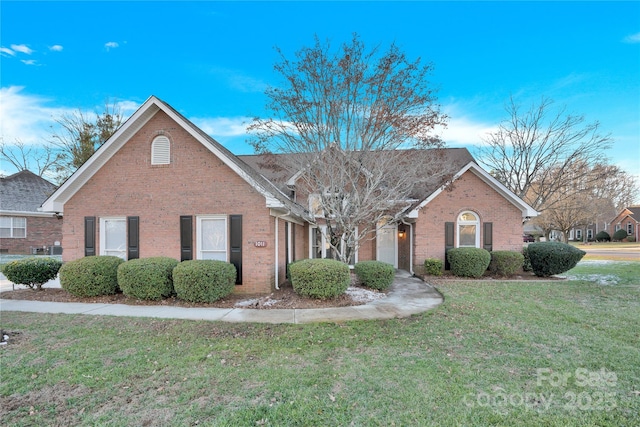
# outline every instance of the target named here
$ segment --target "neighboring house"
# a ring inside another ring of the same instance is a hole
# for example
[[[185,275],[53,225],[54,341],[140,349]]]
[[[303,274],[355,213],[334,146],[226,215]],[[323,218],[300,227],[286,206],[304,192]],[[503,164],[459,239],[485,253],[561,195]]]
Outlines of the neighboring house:
[[[7,177],[0,178],[0,252],[12,254],[29,254],[60,253],[60,243],[62,239],[62,219],[49,212],[39,212],[40,205],[57,189],[55,185],[27,170],[25,170]]]
[[[236,293],[267,293],[284,281],[287,263],[300,259],[328,256],[327,246],[309,210],[309,200],[290,191],[296,175],[289,171],[277,173],[265,166],[265,157],[234,155],[167,104],[155,97],[150,97],[115,134],[42,205],[44,210],[64,214],[63,237],[65,261],[91,255],[116,255],[125,258],[168,256],[181,260],[196,259],[219,259],[233,263],[238,269]],[[523,220],[538,214],[476,164],[466,149],[449,149],[446,160],[457,166],[453,187],[423,189],[423,194],[399,215],[401,221],[381,225],[376,237],[362,245],[352,261],[377,259],[410,271],[418,271],[427,257],[445,259],[445,249],[461,246],[483,247],[492,250],[522,250]]]
[[[636,242],[640,241],[640,232],[639,228],[640,222],[640,205],[632,205],[622,210],[611,222],[609,228],[609,234],[612,236],[618,229],[624,229],[630,237],[632,235]]]

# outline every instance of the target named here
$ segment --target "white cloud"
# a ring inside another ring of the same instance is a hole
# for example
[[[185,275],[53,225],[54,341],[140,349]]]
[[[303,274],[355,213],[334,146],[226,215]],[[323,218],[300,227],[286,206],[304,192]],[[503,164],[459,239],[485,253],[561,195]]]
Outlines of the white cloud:
[[[215,118],[189,118],[192,122],[206,133],[214,138],[223,137],[230,137],[243,136],[247,135],[246,129],[247,125],[251,122],[251,118],[247,117],[234,117],[230,118],[222,117],[217,117]]]
[[[31,60],[21,60],[21,62],[27,65],[37,65],[37,61],[33,59],[29,59]]]
[[[49,49],[50,51],[59,52],[63,50],[63,46],[61,45],[52,45],[54,46],[50,46]]]
[[[25,93],[25,88],[21,86],[0,87],[0,140],[10,145],[18,140],[26,144],[39,144],[50,140],[52,134],[58,126],[55,120],[63,115],[71,114],[80,108],[86,110],[81,106],[68,107],[62,106],[55,106],[55,100]],[[124,100],[115,102],[126,119],[139,105],[131,101]],[[90,111],[101,110],[104,104]]]
[[[3,46],[4,47],[0,47],[0,53],[6,56],[6,55],[15,56],[15,52],[12,50]]]
[[[55,125],[54,117],[57,117],[72,110],[63,108],[46,106],[50,103],[49,99],[23,93],[24,87],[18,86],[0,87],[0,137],[5,143],[10,144],[16,140],[29,144],[40,143],[49,139],[51,132],[51,126]]]
[[[442,109],[449,118],[447,128],[441,131],[440,136],[445,143],[449,146],[475,146],[483,144],[483,139],[488,133],[497,131],[497,123],[489,123],[473,118],[469,113],[462,111],[462,108],[457,104],[450,104]]]
[[[12,44],[11,47],[14,51],[23,53],[29,55],[33,53],[34,51],[24,44],[16,45],[17,44]]]
[[[118,48],[119,46],[120,45],[116,42],[108,42],[104,45],[107,51],[108,51],[111,49]]]
[[[640,43],[640,32],[626,36],[623,40],[623,42],[628,43]]]

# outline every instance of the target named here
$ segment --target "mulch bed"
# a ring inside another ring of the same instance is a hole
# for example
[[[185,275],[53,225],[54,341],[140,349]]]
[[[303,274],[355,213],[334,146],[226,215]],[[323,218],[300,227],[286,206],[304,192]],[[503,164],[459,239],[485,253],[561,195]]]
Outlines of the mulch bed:
[[[149,301],[130,298],[121,293],[110,295],[84,298],[73,296],[63,289],[59,288],[44,288],[40,291],[25,289],[3,292],[0,297],[5,299],[59,302],[116,304],[139,305],[155,305],[185,307],[238,308],[271,309],[295,309],[341,307],[362,305],[366,302],[356,301],[345,294],[333,299],[320,300],[301,296],[295,293],[290,283],[287,282],[269,295],[232,294],[221,300],[211,303],[189,303],[173,297],[158,301]],[[239,307],[235,304],[248,301],[252,300],[250,304]]]

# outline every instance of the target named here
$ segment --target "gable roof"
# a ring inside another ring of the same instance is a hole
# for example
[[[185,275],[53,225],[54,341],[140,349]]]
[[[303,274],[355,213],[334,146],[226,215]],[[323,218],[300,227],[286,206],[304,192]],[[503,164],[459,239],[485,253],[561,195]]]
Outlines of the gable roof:
[[[163,111],[179,125],[249,184],[260,194],[265,197],[266,207],[286,211],[298,218],[305,218],[309,216],[306,210],[293,202],[272,183],[200,129],[169,105],[155,96],[151,96],[62,186],[42,204],[42,210],[53,212],[63,212],[64,204],[138,131],[159,111]]]
[[[632,205],[625,208],[615,217],[613,221],[614,221],[619,218],[621,222],[624,218],[629,217],[635,221],[635,222],[640,223],[640,205]]]
[[[468,163],[452,178],[452,183],[468,171],[472,173],[496,191],[508,201],[521,210],[523,218],[538,216],[538,212],[516,195],[508,189],[501,183],[473,161]],[[434,191],[427,197],[415,206],[408,212],[407,216],[415,219],[418,215],[418,211],[434,199],[448,187],[444,185]]]
[[[27,170],[24,170],[7,177],[0,178],[0,211],[4,212],[36,213],[43,202],[56,190],[56,186],[43,178]]]

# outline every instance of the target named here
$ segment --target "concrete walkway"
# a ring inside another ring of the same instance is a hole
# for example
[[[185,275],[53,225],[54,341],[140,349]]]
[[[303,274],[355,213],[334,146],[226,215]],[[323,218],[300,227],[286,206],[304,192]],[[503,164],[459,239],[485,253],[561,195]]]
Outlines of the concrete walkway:
[[[0,298],[0,312],[11,311],[122,316],[238,322],[284,323],[339,322],[353,320],[386,319],[406,317],[427,311],[442,303],[442,296],[430,285],[404,271],[398,271],[387,297],[361,306],[315,309],[257,309],[235,308],[190,308],[167,306],[141,306],[118,304],[46,302],[22,300],[4,300]],[[10,284],[4,283],[2,287],[6,289]]]

